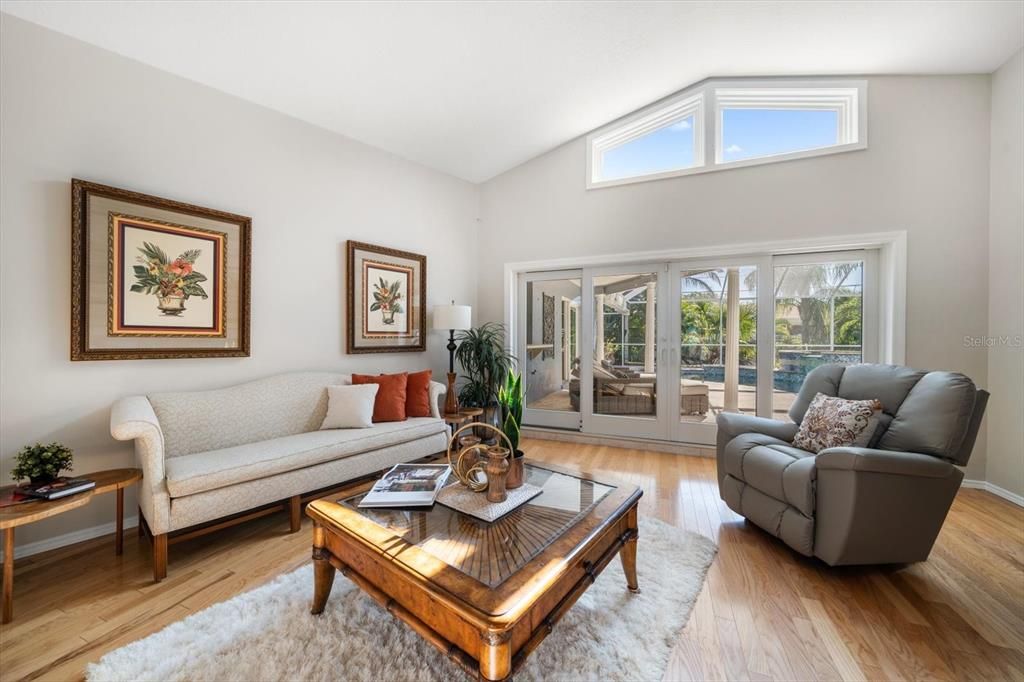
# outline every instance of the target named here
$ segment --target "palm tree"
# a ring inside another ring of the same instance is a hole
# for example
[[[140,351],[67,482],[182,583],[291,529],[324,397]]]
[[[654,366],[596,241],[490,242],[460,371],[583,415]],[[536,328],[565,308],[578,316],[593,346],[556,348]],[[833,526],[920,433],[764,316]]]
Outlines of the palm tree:
[[[801,320],[801,340],[804,345],[819,345],[828,344],[830,339],[829,329],[833,323],[831,310],[833,301],[843,290],[844,285],[851,275],[862,266],[859,262],[792,266],[784,266],[776,278],[775,295],[777,312],[795,308]],[[794,286],[794,297],[779,297],[785,285]],[[794,282],[794,275],[801,278]]]

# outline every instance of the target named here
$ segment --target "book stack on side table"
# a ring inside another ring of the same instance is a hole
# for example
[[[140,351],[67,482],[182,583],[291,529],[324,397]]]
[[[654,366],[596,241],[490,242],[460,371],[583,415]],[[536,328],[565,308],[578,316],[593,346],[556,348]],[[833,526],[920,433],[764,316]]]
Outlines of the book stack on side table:
[[[60,477],[50,482],[41,484],[32,484],[20,486],[15,491],[30,498],[49,500],[54,500],[95,488],[96,482],[87,478],[80,478]]]

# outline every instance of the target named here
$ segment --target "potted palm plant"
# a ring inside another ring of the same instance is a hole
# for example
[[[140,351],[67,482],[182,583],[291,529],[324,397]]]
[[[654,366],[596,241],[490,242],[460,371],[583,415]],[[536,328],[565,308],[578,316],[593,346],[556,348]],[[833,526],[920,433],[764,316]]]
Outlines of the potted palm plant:
[[[498,399],[499,391],[506,376],[515,363],[515,357],[505,348],[505,326],[499,323],[491,322],[460,332],[456,339],[459,344],[455,355],[463,369],[464,382],[459,391],[460,405],[484,409],[483,421],[501,429],[501,418]],[[492,432],[488,432],[479,436],[486,437]]]

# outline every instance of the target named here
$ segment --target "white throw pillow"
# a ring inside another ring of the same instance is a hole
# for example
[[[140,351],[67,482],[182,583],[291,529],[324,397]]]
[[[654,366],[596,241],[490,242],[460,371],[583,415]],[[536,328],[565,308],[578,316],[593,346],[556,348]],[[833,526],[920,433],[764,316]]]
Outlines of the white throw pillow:
[[[320,429],[361,428],[373,427],[372,420],[376,395],[379,389],[379,384],[362,384],[360,385],[332,385],[327,387],[328,397],[328,409]]]

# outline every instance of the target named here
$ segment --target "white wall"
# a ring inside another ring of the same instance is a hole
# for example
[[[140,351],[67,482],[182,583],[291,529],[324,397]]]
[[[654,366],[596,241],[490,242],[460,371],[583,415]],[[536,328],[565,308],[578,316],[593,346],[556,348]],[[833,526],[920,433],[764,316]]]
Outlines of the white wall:
[[[988,334],[993,343],[988,352],[989,389],[992,394],[988,409],[988,444],[987,481],[1017,495],[1024,496],[1024,349],[1021,344],[1024,339],[1024,139],[1024,51],[1020,51],[992,75],[991,167],[989,269],[989,321]]]
[[[519,261],[869,232],[906,230],[908,235],[907,358],[911,366],[962,371],[983,387],[986,383],[986,350],[967,347],[963,337],[985,335],[988,329],[988,205],[990,77],[986,75],[942,77],[878,77],[869,79],[869,150],[588,191],[585,187],[585,138],[579,138],[485,183],[482,191],[478,297],[482,319],[503,319],[502,263]],[[980,439],[966,477],[985,478],[985,442]]]
[[[427,254],[429,304],[454,300],[475,305],[475,265],[478,194],[477,187],[276,113],[3,14],[0,30],[0,149],[0,250],[2,254],[0,346],[0,476],[7,481],[16,451],[27,442],[59,440],[74,448],[76,472],[131,465],[131,446],[111,440],[108,429],[109,408],[118,397],[131,394],[222,386],[286,370],[316,369],[383,371],[432,367],[440,377],[448,364],[443,335],[429,334],[429,353],[344,356],[344,241],[351,238]],[[70,363],[69,358],[70,178],[77,177],[246,215],[253,217],[252,354],[251,358]],[[113,521],[113,496],[107,495],[87,507],[17,530],[18,545]],[[130,493],[127,510],[134,515],[134,493]]]

